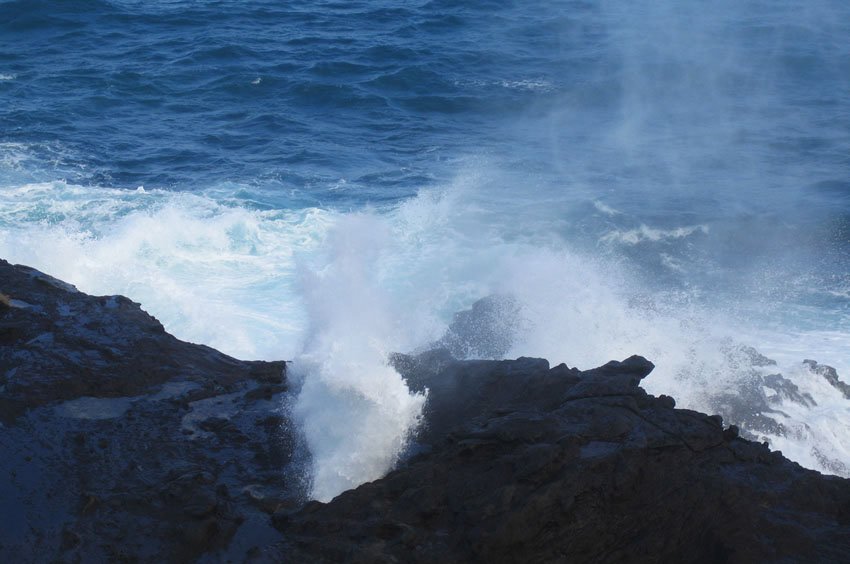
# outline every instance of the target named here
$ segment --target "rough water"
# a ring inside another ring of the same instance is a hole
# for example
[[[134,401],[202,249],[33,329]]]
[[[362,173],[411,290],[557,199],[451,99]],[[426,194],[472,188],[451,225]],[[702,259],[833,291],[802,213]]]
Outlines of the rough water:
[[[723,412],[773,373],[780,373],[814,401],[804,405],[778,393],[766,418],[782,428],[740,416],[737,423],[805,466],[850,476],[850,400],[800,362],[807,357],[832,366],[850,382],[850,6],[839,0],[704,3],[655,1],[317,2],[138,0],[0,1],[0,257],[44,270],[91,293],[124,294],[141,303],[175,335],[244,358],[291,359],[302,388],[292,407],[312,456],[313,495],[321,500],[387,471],[403,450],[427,398],[413,394],[386,361],[389,352],[422,350],[442,337],[454,314],[487,295],[511,296],[508,357],[536,355],[584,369],[639,352],[658,366],[645,383],[650,393],[674,395],[680,406]],[[753,367],[741,346],[753,347],[779,364]]]

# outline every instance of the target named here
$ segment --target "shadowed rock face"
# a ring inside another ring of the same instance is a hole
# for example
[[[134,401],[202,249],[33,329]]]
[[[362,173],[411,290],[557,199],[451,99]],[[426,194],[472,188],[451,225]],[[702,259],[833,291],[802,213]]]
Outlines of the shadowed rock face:
[[[391,362],[413,388],[430,391],[424,425],[399,467],[381,479],[342,494],[329,503],[303,502],[303,477],[288,471],[305,452],[283,409],[289,395],[284,363],[243,362],[169,336],[158,322],[124,297],[91,297],[36,270],[0,263],[0,341],[0,561],[281,562],[550,562],[554,561],[703,562],[838,562],[850,552],[850,482],[803,469],[760,444],[738,438],[735,428],[723,429],[719,418],[675,408],[673,398],[648,396],[638,385],[653,365],[639,356],[584,372],[542,360],[456,361],[445,348],[416,356],[393,355]]]

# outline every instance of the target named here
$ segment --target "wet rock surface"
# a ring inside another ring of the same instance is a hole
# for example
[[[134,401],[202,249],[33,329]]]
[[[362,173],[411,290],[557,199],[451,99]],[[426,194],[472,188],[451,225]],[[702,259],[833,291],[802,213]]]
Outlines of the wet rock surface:
[[[284,363],[241,362],[207,347],[180,342],[130,300],[118,296],[92,297],[35,270],[0,261],[0,464],[0,562],[563,562],[840,562],[850,554],[850,481],[803,469],[762,445],[740,438],[735,427],[724,428],[719,417],[676,408],[673,398],[648,396],[639,385],[654,367],[638,355],[585,372],[534,358],[496,361],[457,361],[445,347],[415,356],[393,355],[390,361],[414,389],[430,391],[424,422],[404,459],[386,477],[342,494],[329,503],[304,502],[304,477],[287,471],[303,450],[283,408],[292,392]],[[784,381],[764,381],[779,393],[795,393]],[[750,354],[754,364],[771,365],[757,354]]]

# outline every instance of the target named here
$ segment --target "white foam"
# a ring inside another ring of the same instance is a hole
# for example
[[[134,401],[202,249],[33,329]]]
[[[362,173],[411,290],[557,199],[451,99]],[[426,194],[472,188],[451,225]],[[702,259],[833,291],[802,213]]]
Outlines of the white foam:
[[[610,216],[614,216],[622,214],[617,210],[606,204],[598,200],[594,200],[593,204],[596,209],[604,214]]]
[[[696,233],[708,234],[709,230],[708,226],[704,225],[684,226],[671,229],[658,229],[649,227],[643,224],[639,228],[625,231],[619,230],[614,230],[604,235],[600,238],[600,242],[609,243],[620,243],[630,245],[635,245],[644,242],[656,242],[667,239],[680,239],[688,237]]]
[[[456,86],[465,87],[475,87],[477,88],[498,86],[506,89],[527,91],[534,92],[548,92],[553,90],[554,86],[552,82],[543,78],[526,78],[512,79],[486,80],[470,78],[455,79],[453,82]]]
[[[26,185],[4,191],[0,197],[0,255],[8,260],[33,266],[70,282],[89,294],[126,294],[162,321],[168,330],[183,339],[207,344],[242,358],[288,358],[299,352],[304,312],[294,289],[295,253],[308,251],[319,243],[334,214],[316,209],[271,212],[224,206],[204,196],[156,191],[128,191],[86,188],[58,182]]]
[[[519,80],[503,80],[498,83],[503,87],[510,89],[545,92],[551,90],[553,87],[550,81],[542,79],[523,79]]]

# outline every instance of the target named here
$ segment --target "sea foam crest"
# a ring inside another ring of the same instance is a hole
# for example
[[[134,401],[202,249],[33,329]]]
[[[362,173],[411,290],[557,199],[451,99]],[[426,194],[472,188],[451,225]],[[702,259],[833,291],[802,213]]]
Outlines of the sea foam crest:
[[[264,211],[225,204],[202,195],[152,190],[116,190],[86,187],[60,182],[21,185],[0,192],[0,256],[12,262],[30,265],[70,282],[89,294],[126,294],[159,319],[167,329],[181,339],[207,344],[237,357],[271,359],[290,358],[299,352],[305,313],[295,288],[295,252],[310,253],[334,220],[334,213],[315,209]]]

